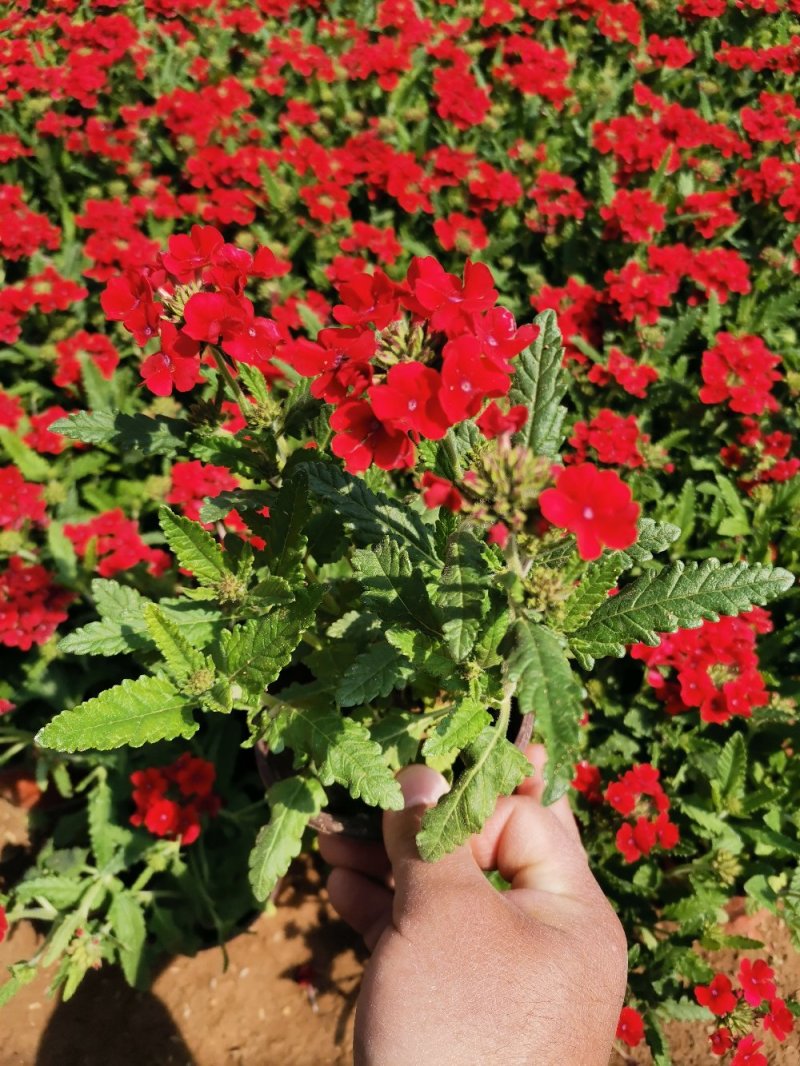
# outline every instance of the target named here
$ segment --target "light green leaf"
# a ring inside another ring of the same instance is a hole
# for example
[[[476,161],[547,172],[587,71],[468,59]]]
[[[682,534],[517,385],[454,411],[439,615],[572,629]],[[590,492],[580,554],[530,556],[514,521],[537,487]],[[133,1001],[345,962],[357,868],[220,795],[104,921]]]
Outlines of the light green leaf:
[[[546,627],[524,619],[518,619],[514,628],[514,646],[508,658],[508,678],[516,683],[516,695],[520,712],[534,714],[534,728],[541,735],[547,749],[548,759],[544,772],[545,784],[543,802],[549,805],[565,793],[573,776],[579,741],[579,723],[582,715],[581,688],[556,635]]]
[[[670,633],[680,629],[698,627],[704,620],[717,621],[721,615],[735,615],[748,610],[755,604],[761,605],[790,588],[795,579],[787,570],[743,563],[721,564],[715,559],[708,559],[701,563],[675,563],[659,571],[648,571],[617,595],[605,601],[594,613],[588,623],[574,634],[578,646],[595,656],[608,655],[623,656],[626,645],[637,642],[657,647],[660,633]]]
[[[108,913],[113,933],[118,942],[119,960],[124,974],[129,985],[136,988],[142,979],[143,964],[147,933],[144,911],[140,903],[132,893],[123,891],[115,894]]]
[[[652,559],[655,555],[667,550],[671,544],[675,543],[681,536],[681,530],[678,526],[665,522],[657,522],[647,517],[639,521],[637,528],[637,541],[628,548],[620,551],[605,553],[626,560],[629,567]]]
[[[462,754],[466,767],[450,792],[425,814],[417,840],[420,855],[427,861],[435,861],[464,843],[474,833],[479,832],[486,820],[494,810],[499,796],[510,794],[531,770],[527,757],[494,728],[486,727]]]
[[[27,481],[45,482],[50,479],[52,472],[51,465],[35,451],[26,444],[16,433],[5,427],[0,427],[0,447]]]
[[[347,707],[365,704],[379,697],[387,696],[409,678],[412,672],[410,665],[396,648],[387,643],[378,643],[370,646],[353,661],[342,676],[336,692],[336,699],[340,706]]]
[[[163,417],[152,418],[143,414],[131,415],[105,410],[75,412],[54,422],[50,429],[71,439],[93,444],[109,444],[120,455],[124,457],[131,454],[172,456],[185,449],[187,438],[192,429],[189,421]]]
[[[530,412],[526,425],[515,438],[516,443],[523,444],[537,456],[556,457],[563,438],[562,426],[567,409],[560,404],[567,388],[567,378],[562,366],[563,346],[555,312],[548,309],[537,315],[534,321],[540,331],[533,345],[519,354],[509,397],[512,404],[525,404]]]
[[[201,584],[216,585],[230,573],[221,546],[201,525],[183,516],[177,515],[166,506],[162,506],[159,511],[159,521],[166,540],[182,568],[190,571]]]
[[[294,776],[278,782],[270,788],[267,796],[271,812],[269,823],[260,830],[249,860],[250,883],[257,899],[261,901],[267,900],[282,876],[286,873],[292,860],[299,854],[304,833],[311,818],[319,814],[326,801],[324,789],[316,779]]]
[[[384,760],[380,746],[372,740],[366,728],[355,720],[343,717],[335,712],[294,705],[284,727],[284,741],[296,753],[306,754],[314,761],[321,781],[325,786],[336,782],[346,787],[354,798],[363,798],[368,804],[386,809],[401,809],[403,804],[400,787]]]
[[[570,633],[582,626],[607,597],[610,590],[615,587],[620,574],[629,567],[627,560],[621,557],[621,553],[613,552],[604,555],[587,566],[578,586],[566,601],[564,614],[560,626],[563,632]]]
[[[6,1005],[18,991],[32,982],[36,978],[38,971],[36,965],[20,964],[10,968],[11,977],[0,986],[0,1008]]]
[[[735,733],[728,740],[719,755],[713,785],[715,785],[721,806],[727,805],[731,799],[736,800],[740,799],[744,792],[747,770],[747,751],[745,741],[741,733]]]
[[[187,641],[180,632],[155,604],[149,603],[144,606],[144,619],[151,637],[164,658],[171,676],[179,687],[196,672],[209,668],[210,664],[204,655]]]
[[[447,646],[456,662],[463,662],[472,651],[489,607],[488,580],[490,576],[482,556],[483,545],[469,529],[463,526],[448,538],[441,581],[435,597],[435,603],[443,617],[442,629]]]
[[[427,716],[418,712],[392,711],[369,728],[370,736],[380,746],[384,759],[394,771],[414,761],[417,755],[421,738],[428,724]]]
[[[491,723],[491,715],[484,704],[468,696],[460,702],[439,724],[433,734],[428,737],[423,746],[422,752],[425,757],[439,757],[454,752],[460,752],[475,740],[485,727]]]
[[[89,834],[92,848],[98,867],[105,867],[111,860],[115,850],[115,841],[113,835],[109,831],[111,824],[112,799],[111,790],[104,777],[94,787],[89,796],[87,807]]]
[[[361,479],[343,472],[332,464],[310,463],[303,466],[310,490],[318,497],[328,502],[354,533],[358,544],[374,544],[388,536],[404,545],[413,559],[438,565],[433,546],[431,532],[416,512],[381,493],[370,491]]]
[[[441,647],[439,643],[419,630],[413,630],[394,627],[385,631],[385,639],[402,654],[414,667],[418,674],[427,674],[434,678],[446,680],[452,685],[454,679],[453,660]]]
[[[128,680],[77,706],[60,713],[36,735],[35,740],[40,746],[66,752],[82,750],[109,750],[126,744],[135,747],[161,740],[192,737],[198,727],[192,717],[190,708],[185,699],[172,684],[161,678],[142,676],[134,680]]]

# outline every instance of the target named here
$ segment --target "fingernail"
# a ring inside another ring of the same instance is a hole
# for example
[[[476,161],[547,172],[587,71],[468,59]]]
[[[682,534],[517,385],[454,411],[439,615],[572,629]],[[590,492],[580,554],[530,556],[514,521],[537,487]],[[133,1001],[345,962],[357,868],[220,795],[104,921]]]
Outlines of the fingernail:
[[[439,798],[448,792],[450,787],[446,779],[438,772],[422,764],[415,764],[402,769],[397,776],[403,795],[405,809],[411,808],[419,805],[431,806],[435,805]]]

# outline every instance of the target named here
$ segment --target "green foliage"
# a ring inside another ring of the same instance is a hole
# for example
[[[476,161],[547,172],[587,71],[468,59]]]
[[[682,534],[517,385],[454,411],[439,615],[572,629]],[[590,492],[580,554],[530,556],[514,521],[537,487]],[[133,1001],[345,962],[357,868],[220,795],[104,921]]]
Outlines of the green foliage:
[[[544,803],[552,803],[566,792],[572,778],[579,740],[579,723],[582,713],[579,685],[557,636],[545,626],[520,618],[513,628],[513,645],[508,657],[508,678],[516,684],[516,696],[521,713],[534,715],[534,727],[544,741],[548,754],[545,775]]]
[[[201,584],[216,585],[230,573],[221,547],[214,539],[200,524],[176,514],[164,505],[159,511],[159,521],[167,543],[183,569],[189,570]]]
[[[324,789],[315,778],[294,776],[278,782],[269,789],[268,798],[271,813],[269,823],[260,830],[249,861],[251,887],[257,899],[263,901],[268,899],[282,877],[288,869],[292,859],[299,854],[304,833],[311,818],[320,813],[326,801]]]
[[[185,439],[191,425],[185,420],[161,417],[154,418],[141,414],[131,415],[109,410],[77,411],[54,422],[52,430],[70,439],[89,444],[106,444],[122,455],[138,454],[173,456],[179,453],[185,446]]]
[[[423,755],[435,758],[459,752],[468,747],[491,722],[491,715],[483,703],[471,697],[466,697],[440,722],[433,734],[428,737],[423,746]]]
[[[362,599],[364,607],[379,614],[385,621],[406,626],[410,625],[428,634],[437,635],[440,629],[440,622],[431,604],[420,569],[412,565],[408,551],[395,540],[387,538],[374,547],[353,551],[353,564],[362,586]]]
[[[78,706],[60,713],[36,735],[36,744],[59,751],[109,750],[125,744],[135,747],[161,740],[191,737],[198,728],[192,717],[190,705],[173,685],[162,678],[143,676],[133,680],[127,680]]]
[[[560,403],[566,391],[566,377],[562,369],[563,347],[555,313],[546,309],[533,320],[539,328],[539,333],[533,344],[519,355],[509,398],[513,404],[525,404],[529,411],[527,423],[516,439],[537,455],[555,457],[558,453],[563,436],[562,426],[567,409]]]
[[[445,563],[435,601],[442,615],[442,629],[447,647],[455,662],[463,662],[472,652],[489,606],[488,583],[489,575],[482,557],[482,545],[472,530],[463,526],[449,537],[445,553]]]
[[[412,672],[410,665],[397,649],[386,643],[377,643],[370,646],[353,661],[344,673],[336,692],[337,703],[343,707],[367,704],[377,698],[387,696],[410,677]]]

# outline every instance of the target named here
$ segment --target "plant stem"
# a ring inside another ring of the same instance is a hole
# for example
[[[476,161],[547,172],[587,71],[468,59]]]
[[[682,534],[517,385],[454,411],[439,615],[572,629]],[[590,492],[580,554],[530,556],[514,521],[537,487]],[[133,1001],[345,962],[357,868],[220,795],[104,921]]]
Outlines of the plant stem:
[[[225,381],[240,409],[242,416],[247,420],[247,411],[249,406],[245,396],[239,384],[233,376],[229,368],[222,355],[216,347],[209,345],[208,347],[217,366],[222,377]]]

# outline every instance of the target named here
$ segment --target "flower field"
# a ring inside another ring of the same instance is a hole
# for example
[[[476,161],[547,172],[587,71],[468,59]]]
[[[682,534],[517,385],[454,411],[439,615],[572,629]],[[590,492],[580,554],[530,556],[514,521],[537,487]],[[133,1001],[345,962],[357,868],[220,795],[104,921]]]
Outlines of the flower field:
[[[800,948],[800,650],[800,533],[800,100],[800,0],[362,0],[217,0],[203,11],[189,0],[27,0],[0,18],[0,769],[25,783],[33,803],[28,865],[0,881],[0,940],[22,920],[36,921],[42,945],[0,982],[0,1004],[54,963],[54,985],[69,999],[89,969],[114,964],[139,988],[165,954],[190,954],[246,928],[330,812],[346,821],[401,804],[395,771],[421,759],[453,778],[453,789],[423,821],[419,852],[432,861],[464,841],[531,770],[520,751],[532,735],[547,746],[546,802],[570,792],[593,868],[629,936],[629,986],[617,1034],[620,1049],[648,1046],[657,1065],[672,1062],[664,1025],[697,1022],[712,1062],[761,1066],[792,1036],[800,1006],[764,944],[726,928],[732,899],[779,916]],[[718,948],[736,952],[735,966],[719,973],[706,960]]]

